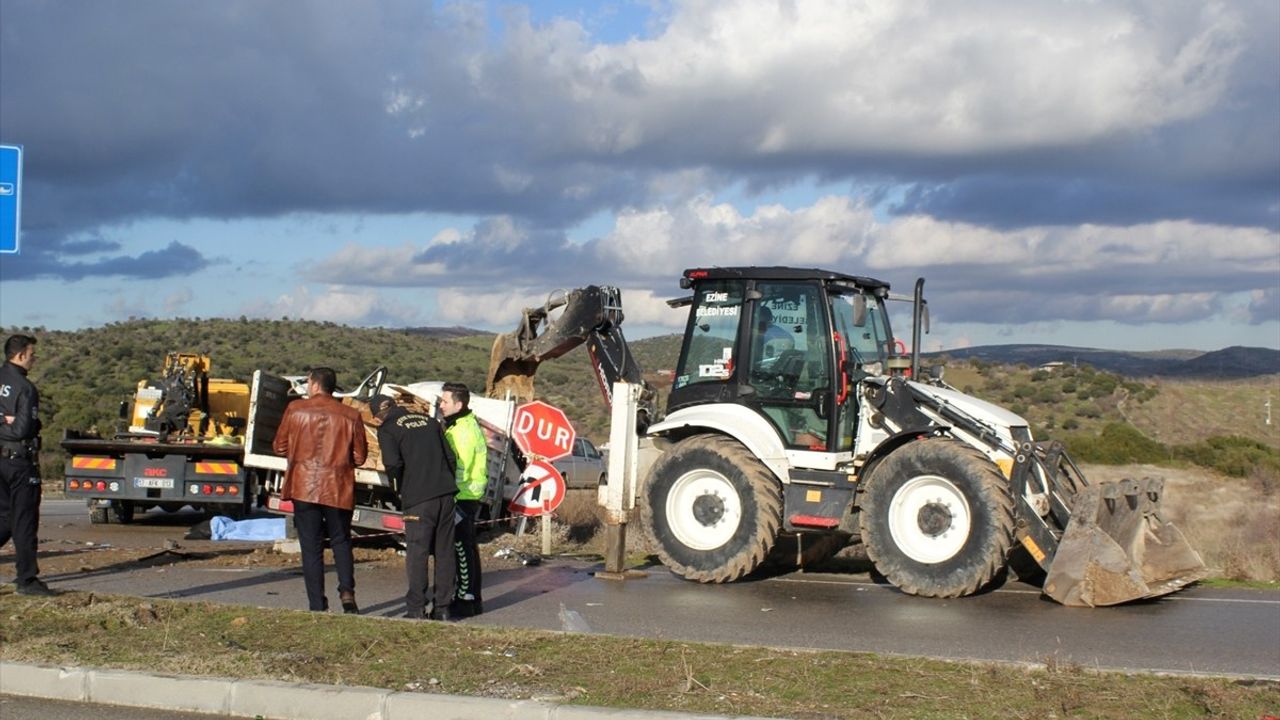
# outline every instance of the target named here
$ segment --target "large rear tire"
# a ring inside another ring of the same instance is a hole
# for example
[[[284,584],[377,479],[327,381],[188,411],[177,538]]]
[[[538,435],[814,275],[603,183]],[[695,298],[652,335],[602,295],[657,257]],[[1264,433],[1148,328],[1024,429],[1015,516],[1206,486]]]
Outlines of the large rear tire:
[[[932,438],[909,443],[891,453],[875,468],[862,492],[860,522],[863,540],[876,570],[905,593],[934,597],[957,597],[972,594],[992,583],[1004,567],[1013,540],[1013,504],[1005,478],[985,454],[951,438]]]
[[[781,523],[782,501],[780,484],[765,466],[740,443],[719,435],[698,435],[679,442],[655,462],[644,490],[643,523],[658,552],[660,560],[674,573],[686,579],[707,583],[719,583],[737,580],[756,569],[768,555],[776,541]]]
[[[105,524],[109,523],[108,510],[106,507],[89,506],[89,512],[90,522],[95,525],[100,524]]]

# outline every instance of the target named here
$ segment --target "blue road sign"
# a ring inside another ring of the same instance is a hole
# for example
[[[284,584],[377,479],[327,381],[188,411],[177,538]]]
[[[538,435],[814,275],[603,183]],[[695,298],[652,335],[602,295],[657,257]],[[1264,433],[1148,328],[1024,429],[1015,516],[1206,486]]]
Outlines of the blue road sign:
[[[0,145],[0,253],[17,253],[19,249],[19,234],[21,218],[21,198],[22,146],[14,146]]]

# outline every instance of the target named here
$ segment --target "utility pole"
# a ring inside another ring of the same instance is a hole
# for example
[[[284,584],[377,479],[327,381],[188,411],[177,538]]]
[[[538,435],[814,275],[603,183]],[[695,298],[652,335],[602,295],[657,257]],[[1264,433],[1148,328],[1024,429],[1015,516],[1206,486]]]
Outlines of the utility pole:
[[[1265,420],[1265,425],[1268,426],[1272,425],[1271,410],[1272,405],[1270,392],[1268,393],[1267,399],[1264,405],[1266,411]]]

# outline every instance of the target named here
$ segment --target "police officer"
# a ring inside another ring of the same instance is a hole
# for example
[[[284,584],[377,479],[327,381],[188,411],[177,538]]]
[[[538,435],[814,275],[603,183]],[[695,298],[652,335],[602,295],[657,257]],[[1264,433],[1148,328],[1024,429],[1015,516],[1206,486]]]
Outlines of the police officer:
[[[384,466],[401,498],[406,540],[406,617],[416,619],[423,617],[426,602],[428,555],[436,556],[431,620],[449,621],[453,619],[451,608],[455,592],[454,523],[456,485],[454,471],[455,461],[440,424],[432,417],[400,407],[389,396],[377,395],[370,402],[370,411],[381,421],[377,433]]]
[[[445,437],[455,457],[456,503],[458,522],[455,528],[455,543],[457,563],[457,598],[454,604],[454,614],[462,618],[482,614],[481,569],[476,528],[480,505],[487,486],[487,445],[485,435],[469,405],[470,391],[464,383],[444,383],[438,404],[439,410],[444,417]]]
[[[48,596],[56,594],[38,577],[37,550],[41,485],[37,462],[41,424],[38,414],[38,391],[26,377],[36,358],[34,337],[18,334],[7,338],[4,347],[6,361],[0,368],[0,493],[0,548],[13,538],[16,558],[16,592],[23,595]]]

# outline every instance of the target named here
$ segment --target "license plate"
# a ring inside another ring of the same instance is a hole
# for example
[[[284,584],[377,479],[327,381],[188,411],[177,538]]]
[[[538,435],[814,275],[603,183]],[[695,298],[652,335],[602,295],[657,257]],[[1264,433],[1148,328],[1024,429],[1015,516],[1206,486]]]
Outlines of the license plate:
[[[148,488],[171,489],[174,487],[174,478],[169,478],[134,477],[134,486],[138,488]]]

